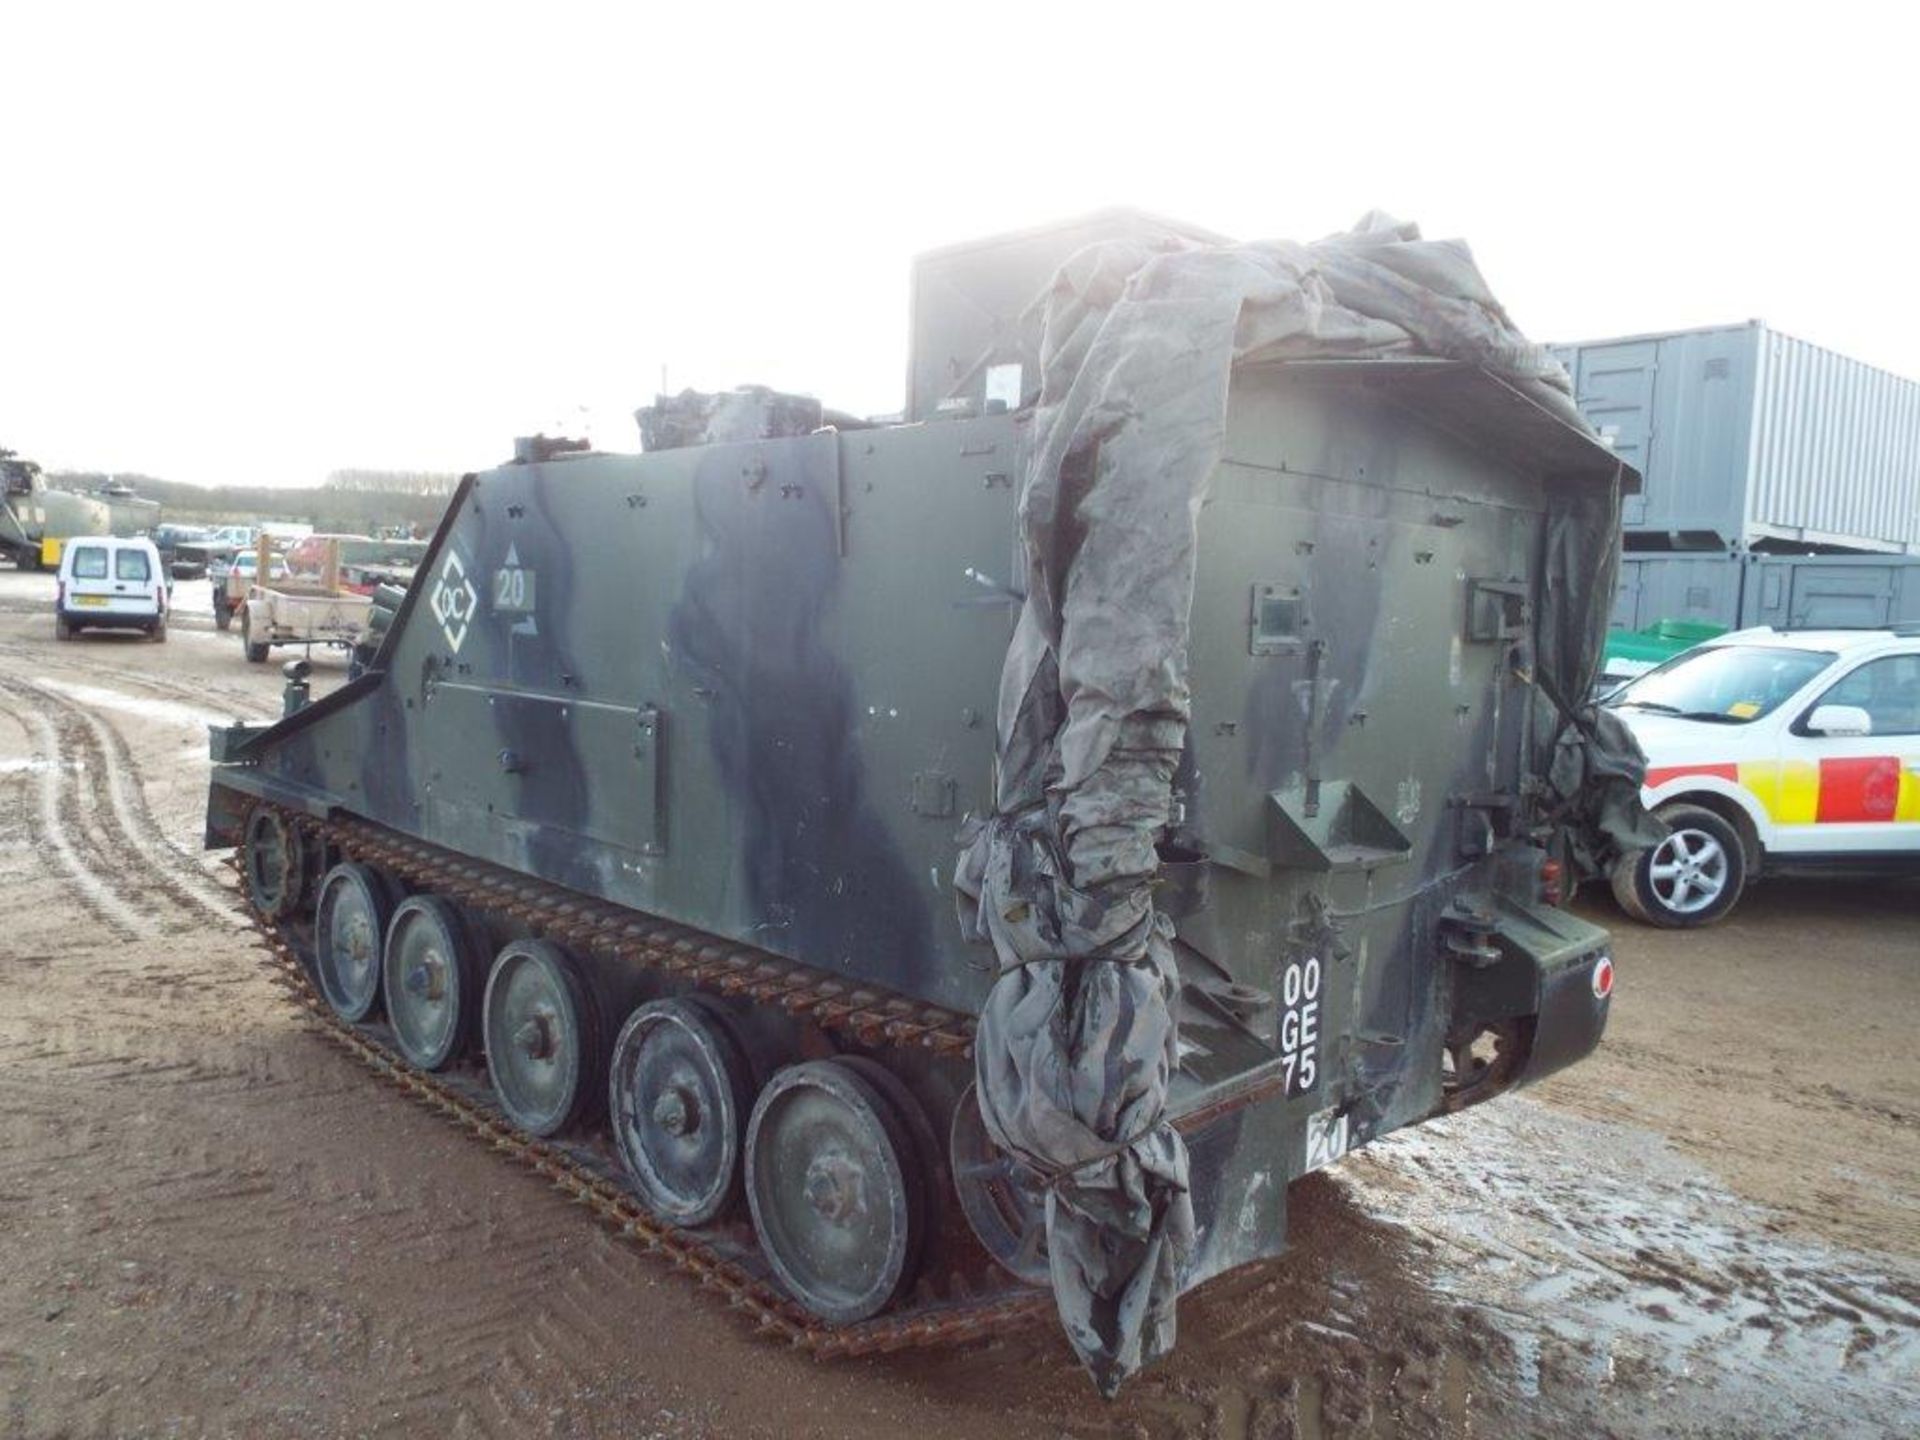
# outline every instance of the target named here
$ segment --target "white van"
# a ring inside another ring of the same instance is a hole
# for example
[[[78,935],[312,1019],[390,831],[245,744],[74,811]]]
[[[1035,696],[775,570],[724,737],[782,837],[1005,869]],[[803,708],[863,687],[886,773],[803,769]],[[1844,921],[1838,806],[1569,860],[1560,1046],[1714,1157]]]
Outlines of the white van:
[[[145,630],[155,641],[165,641],[169,595],[156,546],[148,538],[77,537],[64,541],[56,595],[56,638],[66,641],[83,628],[135,628]]]

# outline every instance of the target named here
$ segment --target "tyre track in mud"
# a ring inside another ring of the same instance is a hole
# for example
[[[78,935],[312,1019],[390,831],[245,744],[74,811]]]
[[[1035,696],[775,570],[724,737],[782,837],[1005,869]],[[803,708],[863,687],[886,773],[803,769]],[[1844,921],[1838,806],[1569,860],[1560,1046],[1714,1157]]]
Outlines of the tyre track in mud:
[[[271,698],[243,685],[221,683],[207,679],[184,680],[131,668],[90,663],[99,655],[130,659],[146,651],[132,644],[125,646],[83,646],[57,656],[62,668],[94,676],[101,688],[134,688],[208,713],[209,717],[228,716],[257,722],[278,718],[278,708]],[[46,670],[56,662],[44,649],[16,642],[0,641],[0,661],[19,662],[13,667]]]
[[[407,1333],[352,1298],[230,1273],[218,1251],[265,1252],[280,1247],[309,1214],[349,1208],[367,1215],[358,1246],[375,1268],[398,1264],[484,1221],[434,1177],[370,1167],[289,1166],[245,1139],[289,1102],[381,1111],[383,1095],[357,1075],[340,1080],[336,1055],[290,1026],[276,1043],[220,1033],[195,1012],[220,1003],[201,983],[174,998],[165,982],[205,964],[190,936],[216,925],[239,936],[251,928],[232,897],[159,823],[141,793],[136,759],[124,736],[86,702],[43,682],[0,677],[0,708],[19,722],[37,761],[21,787],[25,824],[44,867],[112,940],[110,954],[85,946],[84,1013],[69,1013],[59,993],[41,991],[18,1033],[0,1039],[10,1135],[106,1224],[124,1185],[140,1175],[139,1228],[171,1238],[157,1256],[81,1270],[79,1288],[103,1295],[110,1309],[165,1317],[171,1369],[222,1369],[226,1352],[253,1331],[297,1337],[272,1363],[323,1373],[352,1372],[388,1408],[432,1429],[451,1419],[462,1433],[512,1435],[527,1393],[589,1391],[593,1382],[572,1357],[616,1363],[604,1337],[595,1345],[587,1295],[550,1272],[556,1237],[542,1226],[518,1225],[469,1262],[468,1291],[486,1300]],[[149,676],[137,689],[206,706],[207,691]],[[139,1427],[142,1414],[131,1399],[98,1415],[108,1432]],[[258,970],[239,954],[232,979],[258,988]],[[195,1432],[212,1412],[195,1405],[175,1418]],[[130,1031],[116,999],[146,1011]],[[432,1230],[407,1220],[423,1211],[438,1217]],[[79,977],[55,960],[66,991]],[[149,1141],[144,1134],[159,1115],[172,1116]],[[257,715],[266,707],[249,695],[243,709]],[[141,1138],[126,1133],[133,1106]]]
[[[290,1102],[363,1113],[362,1124],[390,1124],[385,1094],[356,1073],[340,1079],[337,1055],[292,1026],[274,1047],[213,1033],[194,1011],[213,1002],[202,973],[176,1012],[163,1013],[168,950],[197,972],[177,946],[212,922],[239,932],[251,930],[235,899],[157,821],[139,789],[137,761],[125,738],[89,701],[41,681],[0,678],[0,708],[19,719],[36,750],[31,831],[56,875],[121,946],[118,956],[87,960],[95,999],[84,1016],[38,1015],[21,1039],[0,1038],[14,1138],[68,1174],[83,1207],[110,1215],[128,1178],[118,1138],[127,1103],[149,1113],[201,1112],[147,1158],[140,1227],[173,1237],[163,1255],[86,1275],[115,1308],[148,1312],[172,1333],[169,1367],[220,1371],[257,1329],[281,1336],[282,1352],[257,1358],[299,1372],[355,1374],[357,1406],[390,1416],[393,1433],[527,1434],[551,1422],[551,1398],[602,1395],[633,1359],[621,1326],[608,1327],[607,1285],[646,1287],[655,1278],[609,1247],[599,1228],[551,1207],[544,1194],[504,1226],[456,1180],[427,1167],[287,1165],[234,1133],[224,1147],[208,1139],[207,1124],[254,1132]],[[354,1244],[358,1262],[376,1271],[452,1260],[469,1303],[400,1324],[353,1289],[320,1292],[235,1275],[203,1242],[215,1216],[222,1249],[259,1253],[275,1250],[313,1213],[361,1213]],[[125,694],[130,688],[205,710],[227,698],[248,718],[269,713],[262,698],[83,664],[62,669]],[[143,1423],[130,1400],[98,1415],[109,1432]],[[484,1229],[488,1241],[467,1254],[446,1255],[450,1238]],[[197,1404],[173,1419],[193,1431],[218,1412]],[[62,1118],[79,1093],[96,1094],[80,1124]],[[149,1013],[133,1017],[112,1013],[123,990]],[[235,978],[257,986],[258,970],[242,959]],[[196,1039],[159,1038],[155,1025]]]
[[[85,820],[84,786],[63,753],[59,729],[49,717],[18,704],[19,694],[9,682],[0,681],[0,703],[33,741],[35,767],[29,784],[23,786],[21,817],[30,842],[47,856],[53,873],[69,882],[74,901],[118,941],[131,941],[153,933],[150,920],[136,896],[104,861],[97,839],[90,836]]]
[[[211,872],[167,835],[142,796],[132,754],[123,737],[91,709],[47,686],[9,676],[0,678],[0,702],[34,735],[41,762],[37,832],[86,905],[124,939],[209,923],[234,931],[245,926]],[[175,912],[171,918],[152,915],[152,900],[163,898]]]

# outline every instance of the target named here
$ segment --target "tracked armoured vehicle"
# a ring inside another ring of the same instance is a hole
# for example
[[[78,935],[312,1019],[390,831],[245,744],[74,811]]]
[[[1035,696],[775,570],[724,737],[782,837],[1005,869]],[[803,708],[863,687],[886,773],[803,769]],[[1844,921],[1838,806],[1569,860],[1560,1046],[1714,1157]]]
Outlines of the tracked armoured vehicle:
[[[216,730],[206,843],[237,847],[247,900],[334,1033],[383,1072],[521,1155],[797,1342],[829,1354],[959,1340],[1054,1305],[1104,1388],[1170,1344],[1175,1294],[1285,1248],[1289,1182],[1394,1129],[1471,1105],[1580,1059],[1602,1035],[1612,975],[1607,936],[1557,903],[1639,821],[1632,749],[1585,708],[1605,629],[1620,495],[1638,479],[1583,427],[1458,251],[1376,223],[1317,246],[1240,246],[1129,213],[930,255],[917,268],[909,401],[903,420],[871,425],[766,390],[665,399],[641,414],[646,453],[616,456],[534,439],[507,465],[465,478],[364,674],[310,705],[296,664],[281,722]]]
[[[146,533],[159,520],[159,503],[141,498],[124,482],[110,481],[90,493],[50,486],[39,463],[19,458],[14,451],[0,448],[0,558],[11,558],[19,569],[34,570],[58,563],[58,543],[73,536],[96,535],[132,537]]]

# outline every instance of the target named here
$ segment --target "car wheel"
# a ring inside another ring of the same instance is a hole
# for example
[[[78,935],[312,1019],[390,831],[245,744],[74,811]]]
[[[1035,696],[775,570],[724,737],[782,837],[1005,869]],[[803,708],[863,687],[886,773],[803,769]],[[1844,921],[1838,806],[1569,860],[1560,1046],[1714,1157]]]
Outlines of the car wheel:
[[[1671,829],[1668,837],[1655,846],[1621,857],[1611,876],[1613,892],[1627,914],[1646,923],[1666,928],[1690,928],[1711,924],[1726,915],[1738,901],[1748,877],[1745,847],[1733,826],[1719,814],[1699,806],[1680,804],[1663,808],[1657,814]]]
[[[150,638],[157,643],[164,643],[167,638],[167,624],[163,619],[156,622],[149,632]]]
[[[55,630],[57,640],[62,641],[72,640],[76,628],[63,616],[57,616]]]
[[[216,627],[220,632],[225,632],[230,629],[232,614],[231,610],[224,606],[217,604],[214,607],[214,615]]]

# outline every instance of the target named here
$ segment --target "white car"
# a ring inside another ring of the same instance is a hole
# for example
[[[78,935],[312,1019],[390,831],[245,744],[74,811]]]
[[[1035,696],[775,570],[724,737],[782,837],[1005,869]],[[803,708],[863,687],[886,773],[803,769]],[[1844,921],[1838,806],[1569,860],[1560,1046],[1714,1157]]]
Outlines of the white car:
[[[1630,915],[1663,927],[1698,926],[1725,916],[1751,880],[1766,873],[1819,869],[1920,875],[1920,626],[1893,629],[1779,631],[1763,628],[1731,633],[1694,648],[1631,681],[1605,701],[1632,729],[1649,759],[1642,799],[1673,831],[1664,843],[1623,857],[1612,874],[1613,892]]]
[[[168,585],[155,544],[147,538],[101,537],[75,537],[64,542],[56,590],[56,638],[66,640],[86,628],[137,628],[145,631],[156,641],[165,641],[169,599]]]

